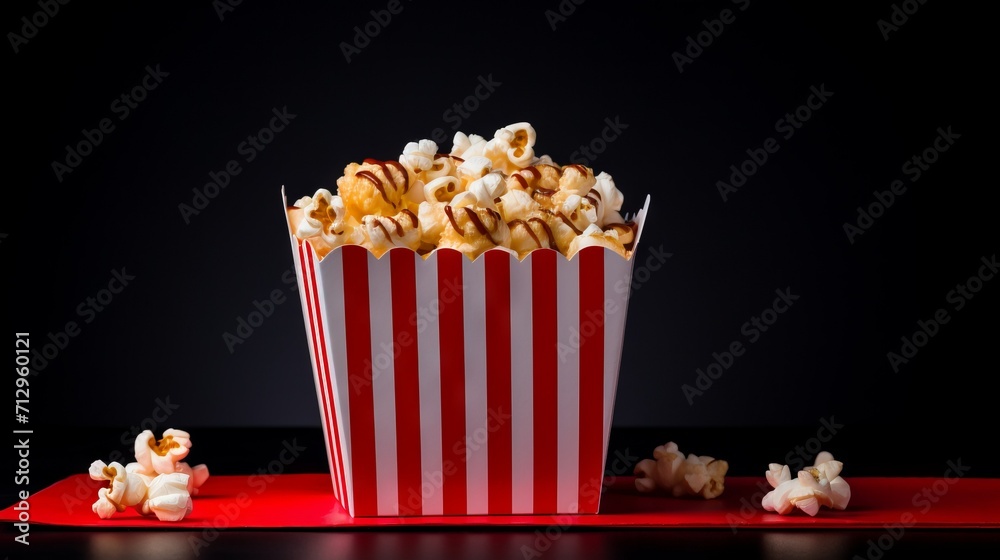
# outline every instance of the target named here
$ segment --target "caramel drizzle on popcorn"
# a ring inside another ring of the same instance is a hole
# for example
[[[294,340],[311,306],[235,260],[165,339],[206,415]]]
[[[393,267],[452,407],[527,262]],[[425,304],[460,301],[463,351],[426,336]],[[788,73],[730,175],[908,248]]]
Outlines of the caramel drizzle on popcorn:
[[[546,197],[550,197],[554,195],[557,191],[554,189],[548,189],[540,187],[536,187],[532,193],[532,197],[538,195]]]
[[[506,224],[513,234],[515,227],[520,226],[524,227],[528,234],[532,239],[538,248],[542,247],[541,241],[528,224],[528,223],[523,220],[519,219],[514,219]]]
[[[614,223],[612,224],[607,224],[605,227],[605,231],[608,229],[614,229],[619,232],[632,232],[633,228],[629,224],[621,223]]]
[[[361,170],[356,173],[356,177],[363,177],[373,183],[383,199],[394,208],[396,207],[395,203],[392,203],[388,198],[382,182],[379,178],[372,173],[366,170]]]
[[[481,234],[486,236],[493,245],[499,245],[493,237],[474,209],[466,207],[461,210],[464,210],[468,219]],[[458,224],[454,216],[452,207],[449,205],[445,205],[444,210],[451,224],[456,232],[462,237],[464,237],[464,230]],[[496,212],[490,209],[486,209],[493,217],[497,222],[501,221],[500,215]]]
[[[168,436],[155,442],[151,437],[149,441],[148,445],[153,452],[160,456],[166,456],[169,452],[172,449],[180,447],[180,444],[173,440],[173,436]]]
[[[588,193],[585,198],[598,210],[603,202],[603,200],[600,191],[595,189],[591,189]]]
[[[552,231],[548,224],[542,219],[537,217],[533,217],[528,220],[529,224],[532,223],[538,223],[543,229],[546,233],[549,248],[557,249],[554,243],[554,236]]]
[[[333,223],[336,218],[335,212],[331,218],[331,206],[325,198],[318,198],[316,204],[316,209],[309,214],[309,217],[318,221],[327,229],[340,236],[344,231],[339,232],[333,231]]]
[[[573,223],[571,219],[561,212],[555,213],[550,210],[546,209],[541,209],[541,211],[549,215],[555,216],[559,218],[568,226],[578,235],[582,234],[582,230],[581,230]]]
[[[558,249],[554,244],[554,236],[548,224],[543,219],[536,217],[531,217],[527,221],[520,219],[515,219],[507,223],[508,227],[512,231],[519,226],[524,227],[529,235],[534,241],[538,248],[545,247],[530,224],[537,223],[542,228],[546,236],[546,245],[552,249]]]
[[[383,219],[390,221],[393,225],[395,233],[397,237],[402,237],[404,233],[403,225],[393,217],[378,217],[373,220],[374,225],[382,230],[388,240],[392,240],[392,237],[390,233],[382,222]],[[412,228],[416,228],[418,224],[418,218],[412,211],[405,209],[400,214],[406,214],[410,220]]]
[[[117,469],[111,466],[105,466],[102,470],[102,474],[109,478],[109,485],[105,499],[115,507],[116,511],[120,513],[126,511],[125,507],[111,498],[111,494],[113,491],[115,479],[117,475]]]
[[[399,191],[399,188],[394,177],[390,171],[389,166],[394,167],[401,172],[404,178],[403,193],[408,192],[409,186],[409,181],[408,172],[404,166],[399,162],[394,160],[384,161],[371,158],[365,158],[362,163],[377,165],[381,168],[383,173],[392,185],[395,191]],[[385,193],[380,186],[378,187],[384,199]],[[379,185],[382,183],[379,180]]]

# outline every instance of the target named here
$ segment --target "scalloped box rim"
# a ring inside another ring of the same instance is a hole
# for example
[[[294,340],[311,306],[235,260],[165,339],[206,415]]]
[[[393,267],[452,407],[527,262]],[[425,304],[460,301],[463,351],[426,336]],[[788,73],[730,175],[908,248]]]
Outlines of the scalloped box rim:
[[[636,237],[633,243],[633,248],[627,260],[633,260],[637,251],[646,218],[651,196],[647,194],[642,207],[632,218],[636,223]],[[541,251],[548,251],[562,255],[556,250],[549,248],[541,248],[535,249],[526,254],[524,258],[519,258],[515,252],[509,249],[501,247],[495,247],[485,251],[475,258],[469,260],[474,263],[489,252],[502,252],[513,256],[516,261],[521,262],[528,258],[531,254]],[[281,190],[286,226],[290,235],[294,238],[295,234],[291,230],[291,225],[288,219],[288,204],[284,185],[282,185]],[[378,261],[393,251],[406,251],[416,254],[416,251],[407,247],[395,247],[376,257],[370,250],[366,249]],[[426,261],[428,256],[441,251],[450,251],[462,254],[457,249],[447,248],[436,248],[425,255],[420,255],[422,260]],[[339,250],[348,245],[342,245],[331,250],[329,254]],[[571,262],[580,252],[570,257],[564,257]],[[312,243],[307,239],[299,241],[312,245]],[[603,251],[614,252],[604,246]],[[592,246],[582,249],[587,250],[596,248]],[[317,262],[324,260],[326,256],[319,258]]]

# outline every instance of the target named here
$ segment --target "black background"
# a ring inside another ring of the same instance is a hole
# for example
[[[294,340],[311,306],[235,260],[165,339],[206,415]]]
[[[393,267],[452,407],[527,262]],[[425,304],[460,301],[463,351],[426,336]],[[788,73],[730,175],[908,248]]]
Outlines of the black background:
[[[458,128],[487,136],[506,124],[529,120],[539,133],[535,151],[567,164],[573,151],[600,135],[608,117],[629,125],[590,165],[613,175],[632,212],[651,194],[650,215],[637,258],[643,263],[655,248],[673,256],[632,294],[614,420],[615,428],[677,428],[741,426],[746,437],[766,440],[774,428],[796,426],[812,433],[828,418],[879,443],[884,456],[859,459],[891,466],[923,453],[937,476],[945,467],[939,446],[970,456],[994,436],[998,280],[992,280],[958,312],[945,296],[997,252],[991,61],[984,15],[976,5],[928,1],[885,41],[876,21],[891,17],[892,3],[800,3],[679,2],[645,5],[589,0],[552,27],[546,15],[558,2],[519,3],[407,3],[349,63],[341,50],[386,2],[322,3],[291,7],[247,0],[220,18],[211,3],[118,5],[67,4],[25,44],[5,52],[7,185],[0,223],[8,321],[39,350],[71,320],[81,331],[31,379],[31,425],[49,430],[44,457],[57,457],[59,437],[79,438],[91,427],[123,428],[143,423],[166,398],[178,407],[159,427],[316,427],[319,419],[298,296],[282,278],[292,265],[279,191],[283,184],[292,199],[335,184],[347,163],[368,157],[396,159],[405,143],[453,128],[445,111],[475,92],[480,76],[501,83]],[[680,388],[737,339],[747,343],[740,326],[770,305],[780,287],[801,298],[691,405]],[[770,136],[781,148],[725,203],[715,185]],[[178,208],[232,159],[241,159],[243,171],[188,224]],[[289,298],[231,354],[222,336],[275,289]],[[886,357],[941,307],[952,320],[895,373]],[[852,245],[842,227],[899,178],[908,188]],[[60,182],[51,166],[106,116],[116,128]],[[672,57],[726,8],[736,20],[680,73]],[[236,148],[284,106],[296,118],[248,164]],[[914,183],[900,168],[948,127],[961,137]],[[88,324],[76,311],[123,267],[136,279]],[[834,93],[787,141],[774,130],[776,121],[806,102],[812,85]],[[122,121],[111,102],[140,83],[149,64],[170,74]],[[15,32],[40,8],[30,1],[4,4],[3,29]],[[727,441],[697,441],[692,451],[725,455]],[[95,455],[120,444],[94,440]]]

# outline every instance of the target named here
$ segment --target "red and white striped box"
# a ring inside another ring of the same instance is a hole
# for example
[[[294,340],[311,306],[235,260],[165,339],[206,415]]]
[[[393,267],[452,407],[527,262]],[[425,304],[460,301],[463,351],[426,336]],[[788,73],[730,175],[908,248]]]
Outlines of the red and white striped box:
[[[361,246],[341,246],[319,260],[310,244],[290,235],[335,496],[353,517],[427,515],[565,514],[598,512],[622,348],[633,261],[601,247],[587,247],[570,260],[552,249],[536,250],[520,261],[504,250],[489,250],[474,261],[451,249],[436,250],[425,259],[412,250],[398,247],[378,258]],[[635,255],[650,197],[636,217]]]

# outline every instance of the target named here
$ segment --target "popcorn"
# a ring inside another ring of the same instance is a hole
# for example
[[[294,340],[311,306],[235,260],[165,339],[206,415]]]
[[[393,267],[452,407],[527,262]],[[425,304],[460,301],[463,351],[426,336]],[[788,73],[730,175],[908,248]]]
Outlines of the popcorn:
[[[620,223],[625,222],[619,213],[624,199],[623,194],[617,189],[611,176],[603,172],[595,177],[595,182],[587,196],[598,211],[597,224],[603,228],[605,224]]]
[[[791,478],[789,466],[771,463],[765,477],[774,489],[762,498],[762,508],[784,515],[798,509],[814,517],[822,506],[842,510],[846,509],[851,496],[850,488],[847,482],[839,475],[843,467],[842,463],[834,460],[832,454],[822,451],[817,457],[813,466],[799,471],[795,479]]]
[[[345,168],[344,175],[337,180],[338,192],[342,199],[348,215],[359,221],[366,215],[373,214],[382,216],[394,214],[399,211],[403,198],[403,194],[408,190],[410,183],[409,173],[401,163],[393,161],[385,162],[366,158],[363,164],[351,163]]]
[[[521,122],[499,129],[495,133],[493,142],[497,149],[503,151],[503,159],[494,159],[494,165],[506,173],[510,173],[528,165],[534,160],[534,153],[533,148],[536,138],[536,133],[529,123]],[[486,152],[493,153],[490,149]]]
[[[499,212],[492,208],[471,204],[479,201],[469,197],[463,197],[461,206],[446,205],[443,209],[448,221],[445,226],[438,244],[439,247],[456,249],[473,259],[492,247],[510,247],[510,231]]]
[[[453,148],[449,155],[461,157],[480,155],[483,151],[486,141],[483,137],[474,134],[467,135],[460,131],[455,134],[453,141]],[[476,145],[476,150],[471,153],[469,149]]]
[[[89,470],[90,477],[94,480],[109,480],[109,487],[99,489],[98,494],[98,500],[92,505],[92,509],[101,519],[107,519],[118,513],[125,511],[127,507],[140,506],[147,498],[147,484],[139,474],[129,472],[118,461],[107,465],[102,461],[98,460],[92,463]]]
[[[421,175],[426,172],[433,171],[434,163],[438,147],[434,141],[425,139],[418,142],[408,142],[404,148],[399,160],[415,178],[422,179]]]
[[[652,492],[658,490],[668,492],[675,497],[698,496],[707,499],[714,499],[724,492],[724,477],[728,469],[728,462],[707,456],[698,456],[691,454],[686,457],[678,450],[678,446],[673,441],[654,449],[654,460],[646,459],[637,464],[634,471],[637,477],[635,481],[636,489],[641,492]]]
[[[520,122],[497,129],[492,138],[456,132],[450,154],[441,154],[437,143],[427,138],[405,144],[397,162],[368,159],[347,165],[337,183],[337,194],[321,188],[311,197],[303,197],[287,210],[292,233],[300,240],[308,240],[320,259],[342,244],[363,245],[379,257],[393,247],[407,247],[425,256],[438,248],[453,248],[473,259],[490,248],[503,248],[523,259],[534,249],[554,249],[568,257],[587,246],[604,246],[628,259],[635,241],[633,223],[626,223],[619,212],[624,198],[609,175],[580,164],[558,165],[547,155],[537,156],[534,149],[537,135],[530,123]]]
[[[160,521],[180,521],[194,509],[191,497],[187,489],[189,481],[188,474],[179,473],[162,474],[153,479],[149,485],[147,498],[141,507],[141,512],[146,515],[154,514]]]
[[[98,499],[92,506],[93,511],[104,520],[124,511],[129,507],[134,507],[145,515],[154,515],[162,521],[179,521],[191,512],[193,507],[191,496],[197,493],[209,476],[208,468],[204,465],[191,466],[180,460],[186,457],[191,447],[190,435],[182,430],[168,429],[161,440],[156,440],[150,430],[143,431],[135,440],[135,461],[124,467],[116,461],[107,466],[103,461],[93,461],[88,472],[93,480],[109,480],[109,487],[98,490]]]
[[[524,258],[527,254],[536,249],[543,248],[557,249],[553,233],[546,221],[538,217],[531,217],[526,220],[520,219],[514,219],[508,223],[511,239],[511,249],[518,253],[520,259]]]
[[[180,430],[168,429],[161,440],[157,441],[150,430],[143,431],[136,437],[134,449],[136,461],[140,467],[137,472],[142,474],[151,475],[175,472],[177,463],[188,455],[191,445],[189,433]]]
[[[301,239],[309,239],[317,252],[322,256],[338,246],[345,244],[361,244],[364,239],[363,232],[357,229],[356,222],[349,218],[342,198],[325,189],[320,189],[311,197],[304,197],[295,202],[294,207],[289,209],[290,222],[296,236]]]
[[[625,249],[621,242],[615,229],[610,229],[606,231],[602,231],[596,224],[591,224],[582,234],[576,237],[571,242],[566,255],[570,258],[583,248],[589,246],[599,246],[608,248],[625,257]]]
[[[406,209],[392,217],[385,217],[370,215],[363,218],[364,233],[367,240],[364,244],[378,257],[394,247],[407,247],[414,250],[418,249],[421,243],[421,231],[418,217],[412,212]]]
[[[185,431],[173,429],[169,429],[164,431],[162,440],[156,441],[150,430],[145,430],[136,437],[135,444],[135,463],[130,463],[126,468],[133,468],[139,474],[153,476],[178,472],[190,475],[188,490],[193,494],[198,494],[198,489],[207,479],[209,475],[208,468],[204,465],[190,466],[181,460],[186,457],[191,447],[190,435]]]

